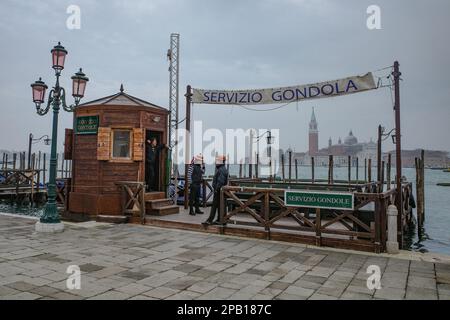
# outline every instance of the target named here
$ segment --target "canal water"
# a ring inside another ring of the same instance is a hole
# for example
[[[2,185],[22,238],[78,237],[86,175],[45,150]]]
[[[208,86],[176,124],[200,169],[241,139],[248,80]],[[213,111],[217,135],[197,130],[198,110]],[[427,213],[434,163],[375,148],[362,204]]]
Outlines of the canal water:
[[[439,170],[425,169],[425,220],[423,237],[419,239],[417,230],[411,230],[410,234],[405,239],[409,249],[414,251],[443,253],[450,256],[450,187],[443,187],[435,185],[440,182],[450,182],[450,174]],[[19,206],[10,204],[6,202],[0,202],[0,212],[13,213],[32,216],[41,216],[44,207],[32,207],[29,205]],[[340,179],[345,180],[348,176],[348,169],[343,167],[336,167],[334,170],[334,180]],[[415,195],[415,168],[405,168],[402,173],[409,181],[413,182],[414,194]],[[311,167],[299,167],[298,175],[300,179],[311,179]],[[328,169],[325,167],[315,167],[315,179],[326,179],[328,174]],[[238,175],[239,171],[239,166],[230,166],[230,175]],[[214,170],[213,166],[208,166],[206,172],[207,176],[213,174]],[[359,178],[364,179],[364,168],[359,168]],[[356,168],[352,168],[352,178],[356,178]],[[372,177],[376,177],[376,171],[374,167]],[[285,171],[287,176],[288,169],[286,167]],[[294,169],[291,175],[295,176]]]

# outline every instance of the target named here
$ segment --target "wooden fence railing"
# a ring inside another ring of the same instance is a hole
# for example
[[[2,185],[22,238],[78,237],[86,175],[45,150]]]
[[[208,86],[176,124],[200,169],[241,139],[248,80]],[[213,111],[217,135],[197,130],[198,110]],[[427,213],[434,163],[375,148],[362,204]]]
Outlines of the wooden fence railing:
[[[286,206],[284,200],[284,188],[274,188],[275,183],[270,186],[260,187],[237,185],[224,186],[221,191],[220,223],[223,229],[227,228],[227,224],[249,226],[257,230],[264,230],[267,239],[271,239],[273,231],[287,233],[300,237],[308,243],[320,245],[359,249],[381,252],[385,250],[387,234],[387,220],[386,211],[389,204],[395,203],[395,188],[382,193],[372,192],[372,184],[366,184],[359,186],[350,186],[322,185],[327,190],[335,190],[337,186],[340,192],[343,188],[354,193],[354,210],[336,210]],[[404,184],[402,191],[404,195],[405,212],[410,213],[409,200],[412,184]],[[252,184],[249,180],[245,183]],[[314,188],[319,187],[315,183]]]

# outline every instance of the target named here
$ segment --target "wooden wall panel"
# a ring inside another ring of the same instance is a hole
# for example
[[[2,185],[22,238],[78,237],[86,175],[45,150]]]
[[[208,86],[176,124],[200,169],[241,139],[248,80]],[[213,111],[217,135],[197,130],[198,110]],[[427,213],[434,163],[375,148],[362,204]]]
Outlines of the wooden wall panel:
[[[97,160],[108,160],[110,159],[110,155],[111,133],[111,128],[107,127],[99,127],[98,129],[97,144]]]
[[[143,128],[134,128],[133,131],[133,160],[136,161],[143,161],[144,159],[144,148],[145,144],[144,143],[145,129]]]
[[[128,110],[125,112],[105,112],[102,119],[102,126],[106,127],[113,126],[122,126],[139,127],[140,124],[139,113],[138,111],[134,111]]]

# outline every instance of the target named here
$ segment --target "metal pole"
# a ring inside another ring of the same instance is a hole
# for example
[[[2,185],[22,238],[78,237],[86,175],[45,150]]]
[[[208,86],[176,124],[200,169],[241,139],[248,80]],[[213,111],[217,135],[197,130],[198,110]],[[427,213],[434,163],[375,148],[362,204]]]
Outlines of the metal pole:
[[[186,121],[185,127],[186,125],[185,150],[185,173],[184,196],[184,208],[187,209],[188,207],[188,190],[189,186],[188,177],[188,172],[190,160],[190,128],[191,104],[191,100],[192,92],[191,87],[192,86],[188,85],[186,91],[186,117],[185,121]]]
[[[50,167],[48,189],[48,198],[43,215],[40,219],[41,223],[60,223],[59,215],[57,210],[56,201],[56,181],[57,159],[57,141],[58,119],[58,115],[60,107],[60,100],[59,96],[60,90],[58,76],[57,77],[57,83],[55,87],[55,97],[53,103],[53,116],[52,137],[51,154],[50,163]]]

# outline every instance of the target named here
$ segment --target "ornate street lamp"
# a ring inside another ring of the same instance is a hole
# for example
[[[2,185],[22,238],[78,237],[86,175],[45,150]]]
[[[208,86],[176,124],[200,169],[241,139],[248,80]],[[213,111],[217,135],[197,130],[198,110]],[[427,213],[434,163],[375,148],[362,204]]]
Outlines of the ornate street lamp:
[[[75,108],[83,97],[88,79],[81,69],[72,78],[73,83],[72,88],[73,90],[72,95],[76,103],[68,106],[66,103],[66,96],[65,89],[59,85],[59,79],[61,72],[64,68],[65,58],[67,54],[67,50],[59,43],[51,50],[52,58],[52,67],[55,71],[56,83],[49,93],[46,108],[41,108],[41,104],[44,104],[45,92],[48,87],[40,78],[35,83],[31,84],[33,101],[35,103],[37,113],[42,116],[48,113],[51,105],[53,110],[53,118],[52,137],[50,140],[47,136],[46,143],[51,142],[50,174],[48,186],[48,198],[43,215],[40,220],[36,225],[36,231],[45,232],[54,232],[63,231],[64,227],[60,220],[56,204],[56,170],[57,160],[56,156],[57,150],[57,140],[58,114],[61,106],[66,111],[73,112]]]

